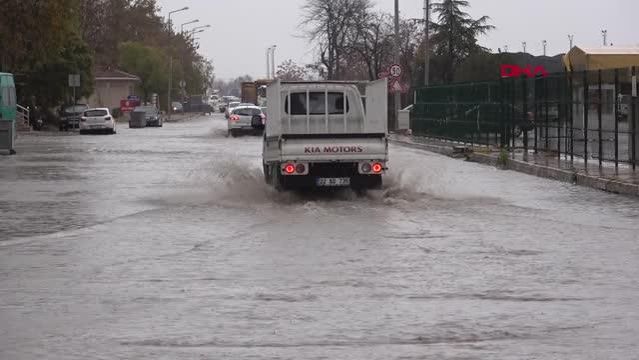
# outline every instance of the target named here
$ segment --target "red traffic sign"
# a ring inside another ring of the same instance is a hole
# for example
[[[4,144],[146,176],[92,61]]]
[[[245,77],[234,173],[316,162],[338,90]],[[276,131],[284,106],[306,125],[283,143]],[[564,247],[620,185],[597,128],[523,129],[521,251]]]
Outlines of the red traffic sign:
[[[397,78],[401,77],[402,73],[402,67],[398,64],[394,64],[390,66],[388,71],[391,77],[396,78]]]
[[[123,112],[131,112],[135,109],[134,108],[140,105],[140,101],[124,99],[120,101],[120,110]]]
[[[409,87],[405,84],[404,84],[397,78],[396,78],[389,82],[389,89],[391,93],[406,93],[409,91]]]

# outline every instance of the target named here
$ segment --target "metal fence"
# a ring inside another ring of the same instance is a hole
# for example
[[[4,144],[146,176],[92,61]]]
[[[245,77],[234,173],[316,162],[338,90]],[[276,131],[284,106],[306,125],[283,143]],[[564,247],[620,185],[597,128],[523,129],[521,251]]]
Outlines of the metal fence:
[[[416,90],[413,110],[411,114],[411,127],[413,134],[468,143],[498,146],[509,150],[522,149],[527,152],[553,152],[558,156],[573,160],[577,156],[585,161],[614,162],[617,167],[620,162],[631,163],[634,169],[638,155],[637,146],[639,139],[637,134],[639,105],[636,92],[636,76],[636,68],[557,73],[535,78],[503,78],[497,81],[434,86]]]

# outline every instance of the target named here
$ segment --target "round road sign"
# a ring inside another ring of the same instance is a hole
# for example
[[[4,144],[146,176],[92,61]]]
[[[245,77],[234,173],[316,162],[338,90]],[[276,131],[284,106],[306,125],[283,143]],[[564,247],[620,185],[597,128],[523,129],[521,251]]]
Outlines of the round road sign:
[[[396,78],[400,77],[402,73],[402,69],[401,66],[397,64],[394,64],[390,66],[389,71],[390,76]]]

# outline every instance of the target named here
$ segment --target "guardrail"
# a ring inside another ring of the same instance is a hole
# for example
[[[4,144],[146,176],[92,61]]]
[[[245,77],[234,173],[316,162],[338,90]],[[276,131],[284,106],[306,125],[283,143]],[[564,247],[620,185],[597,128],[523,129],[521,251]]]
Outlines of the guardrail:
[[[16,104],[16,121],[17,127],[21,129],[25,129],[27,128],[31,131],[31,127],[29,122],[30,114],[30,109],[26,107],[24,107],[18,104]]]

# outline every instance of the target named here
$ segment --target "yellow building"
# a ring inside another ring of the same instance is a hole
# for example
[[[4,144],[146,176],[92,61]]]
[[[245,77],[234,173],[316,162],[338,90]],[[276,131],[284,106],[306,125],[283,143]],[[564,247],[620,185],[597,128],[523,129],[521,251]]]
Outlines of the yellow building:
[[[563,59],[564,65],[568,71],[599,70],[622,68],[628,68],[634,66],[639,67],[639,47],[617,47],[587,48],[582,48],[575,46],[568,53],[564,55]]]

